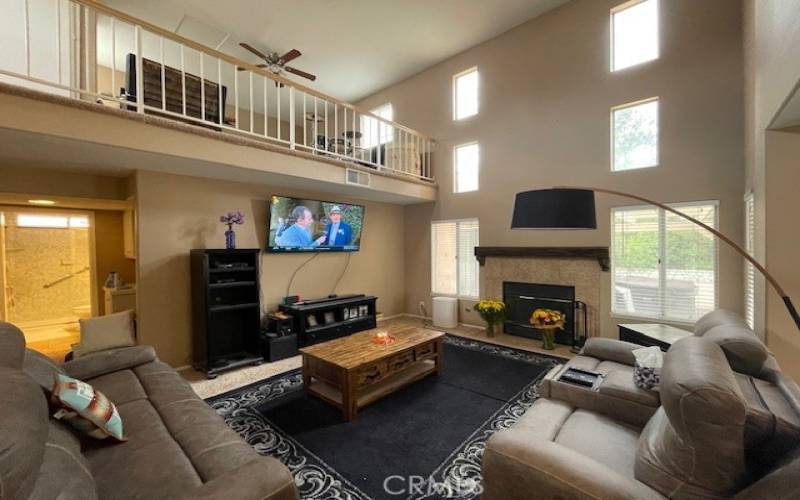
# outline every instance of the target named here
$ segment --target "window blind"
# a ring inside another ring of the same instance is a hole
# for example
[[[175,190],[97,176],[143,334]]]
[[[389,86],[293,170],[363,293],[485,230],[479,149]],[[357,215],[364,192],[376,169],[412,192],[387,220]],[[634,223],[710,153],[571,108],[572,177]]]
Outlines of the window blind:
[[[755,328],[755,267],[745,260],[744,287],[744,302],[745,318],[750,328]],[[745,249],[749,255],[753,256],[755,251],[755,218],[754,195],[751,191],[745,197]]]
[[[474,255],[474,249],[478,244],[479,226],[477,220],[465,220],[461,221],[445,221],[433,222],[431,226],[431,249],[432,293],[440,295],[450,295],[473,298],[477,297],[479,293],[479,273],[478,262]]]
[[[717,244],[712,234],[679,216],[657,208],[643,207],[613,209],[612,214],[612,308],[615,313],[628,316],[692,323],[702,315],[716,308],[717,298]],[[671,206],[711,227],[717,227],[717,203],[704,202]]]

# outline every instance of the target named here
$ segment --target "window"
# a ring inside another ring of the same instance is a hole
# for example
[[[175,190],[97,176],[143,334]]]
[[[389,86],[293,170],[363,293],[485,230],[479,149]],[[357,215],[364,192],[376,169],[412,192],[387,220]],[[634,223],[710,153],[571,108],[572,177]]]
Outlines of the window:
[[[479,162],[479,143],[470,143],[454,147],[454,192],[460,193],[478,190]]]
[[[478,97],[479,75],[477,68],[473,68],[453,76],[453,94],[454,120],[459,120],[478,114]]]
[[[372,117],[362,115],[360,118],[360,130],[362,133],[362,137],[361,141],[362,147],[369,148],[392,141],[394,136],[393,131],[393,127]],[[381,118],[392,121],[393,119],[393,108],[390,102],[369,111]]]
[[[755,329],[755,282],[756,278],[754,266],[745,260],[744,306],[745,312],[745,318],[751,329]],[[745,249],[750,256],[753,256],[755,251],[755,219],[754,194],[750,191],[745,197]]]
[[[73,216],[51,215],[23,214],[17,215],[17,226],[31,228],[89,228],[89,221],[87,216]]]
[[[655,207],[626,207],[612,210],[612,311],[618,315],[692,323],[706,313],[715,309],[717,304],[717,243],[711,233],[679,216]],[[717,201],[670,205],[675,209],[716,229],[718,216]]]
[[[657,166],[658,162],[658,128],[658,110],[659,102],[657,98],[612,108],[612,170],[619,171]]]
[[[611,14],[611,71],[616,71],[659,58],[659,39],[658,0],[633,0],[612,9]]]
[[[468,298],[477,298],[479,294],[478,278],[479,274],[478,262],[474,255],[474,248],[478,245],[479,225],[477,219],[454,221],[441,221],[433,222],[431,228],[432,270],[432,293],[439,295],[450,295]]]

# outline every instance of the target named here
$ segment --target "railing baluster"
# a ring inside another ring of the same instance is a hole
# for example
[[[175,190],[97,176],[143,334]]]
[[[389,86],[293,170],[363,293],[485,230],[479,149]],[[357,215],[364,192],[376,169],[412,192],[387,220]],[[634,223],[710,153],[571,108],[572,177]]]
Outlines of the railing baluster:
[[[290,86],[289,87],[289,132],[290,148],[295,150],[295,128],[294,91],[294,87]]]
[[[206,120],[205,111],[206,113],[205,96],[205,86],[204,63],[204,53],[197,51],[199,52],[200,60],[199,68],[200,70],[200,77],[201,99],[201,120],[205,122]]]
[[[306,94],[307,93],[303,92],[303,145],[308,147],[307,134],[307,121],[306,98]]]
[[[269,79],[265,76],[260,77],[264,83],[264,137],[269,137],[269,102],[267,98],[267,82]]]
[[[339,146],[338,123],[338,105],[334,102],[334,140],[333,138],[334,146],[334,152],[338,154],[339,152]]]
[[[324,130],[325,142],[324,151],[328,151],[329,147],[329,143],[328,120],[328,104],[327,100],[324,100],[325,111],[324,116]]]
[[[356,155],[356,140],[355,136],[356,128],[356,111],[354,108],[352,115],[352,126],[351,130],[353,131],[353,139],[352,137],[353,145],[353,153],[354,157],[358,157]],[[359,141],[359,143],[358,142],[360,148],[361,145]]]
[[[61,55],[61,0],[54,0],[56,8],[56,22],[57,26],[56,35],[56,49],[57,61],[58,81],[59,85],[62,84]],[[112,58],[113,60],[114,48],[114,18],[111,18],[112,44]],[[114,94],[114,73],[112,69],[112,97]]]
[[[249,80],[249,101],[250,111],[249,124],[250,132],[253,133],[254,129],[254,113],[253,90],[253,75],[252,71],[248,70]]]
[[[162,110],[166,110],[166,102],[167,98],[166,93],[165,77],[166,71],[164,51],[164,41],[163,37],[159,37],[160,62],[161,64],[161,92]]]
[[[314,143],[314,150],[318,149],[318,107],[317,103],[318,101],[317,96],[314,96],[314,117],[313,115],[314,123],[314,135],[313,139]]]
[[[281,93],[281,84],[276,81],[276,100],[277,106],[276,110],[277,132],[277,139],[281,141],[281,103],[280,99]]]
[[[223,124],[223,118],[225,111],[225,105],[223,97],[222,69],[221,64],[221,59],[217,57],[217,73],[218,81],[217,79],[218,87],[217,89],[218,93],[217,109],[218,119],[218,123],[221,127]],[[184,85],[184,94],[185,92],[185,74],[183,75]],[[185,94],[184,97],[184,114],[186,114],[185,109]]]
[[[240,131],[239,107],[239,97],[238,84],[239,76],[238,65],[234,65],[233,71],[234,79],[234,109],[235,129]]]
[[[376,133],[377,138],[376,145],[377,143],[376,149],[376,153],[377,163],[380,167],[382,164],[381,160],[383,155],[381,153],[381,141],[379,121],[372,117],[370,117],[371,121],[371,128],[374,128]],[[373,123],[376,126],[372,127]]]
[[[141,29],[138,25],[134,27],[134,31],[136,59],[136,96],[137,112],[143,114],[144,112],[144,89],[142,43]]]
[[[30,77],[31,75],[30,67],[31,67],[30,59],[31,55],[30,48],[30,32],[29,9],[29,0],[23,0],[24,7],[23,11],[24,21],[24,32],[26,69],[26,75]]]

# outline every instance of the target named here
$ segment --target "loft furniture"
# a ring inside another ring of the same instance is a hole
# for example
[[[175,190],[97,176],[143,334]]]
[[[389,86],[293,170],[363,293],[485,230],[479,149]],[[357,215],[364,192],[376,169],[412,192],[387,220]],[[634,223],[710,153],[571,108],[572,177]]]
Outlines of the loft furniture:
[[[302,349],[304,387],[308,393],[340,408],[346,421],[353,420],[359,409],[405,386],[439,371],[441,366],[442,340],[445,333],[421,328],[404,326],[384,330],[394,342],[386,345],[375,343],[375,337],[379,330],[370,330]]]
[[[225,106],[227,95],[227,88],[223,85],[221,91],[221,97],[218,83],[204,79],[168,66],[164,66],[164,85],[166,97],[165,111],[183,115],[185,106],[185,115],[217,125],[225,124]],[[158,62],[142,58],[144,70],[142,76],[144,87],[144,105],[162,109],[163,96],[162,91],[162,65]],[[130,101],[136,102],[138,97],[136,59],[135,55],[128,53],[126,59],[126,85],[122,97]],[[161,114],[169,118],[194,124],[199,124],[192,120],[183,120],[173,115]],[[149,114],[160,114],[157,110],[148,109],[144,111]],[[205,111],[204,116],[202,101],[205,101]],[[135,106],[128,106],[128,109],[135,109]]]
[[[554,187],[517,193],[515,201],[511,227],[515,229],[597,229],[594,192],[598,192],[632,199],[652,205],[679,216],[706,230],[727,244],[757,269],[773,287],[783,301],[798,330],[800,330],[800,316],[787,293],[773,276],[754,258],[738,244],[714,228],[667,205],[636,195],[607,189],[590,187]]]
[[[215,378],[220,372],[242,366],[260,364],[263,360],[259,345],[261,317],[260,312],[259,249],[210,250],[206,249],[196,249],[190,251],[191,269],[193,349],[193,366],[199,371],[204,371],[208,378]]]
[[[667,351],[672,344],[680,339],[693,335],[688,331],[667,325],[655,323],[648,324],[619,324],[619,340],[643,346],[658,346],[662,351]]]
[[[298,334],[299,346],[306,346],[334,339],[376,327],[377,323],[376,296],[354,295],[308,301],[287,305],[280,305],[279,309],[293,317],[293,331]],[[326,322],[326,312],[329,320],[332,316],[333,321]]]
[[[176,370],[158,359],[151,346],[122,347],[91,353],[60,365],[38,352],[26,348],[23,333],[12,324],[0,322],[0,381],[3,397],[0,407],[0,442],[3,450],[0,462],[0,481],[3,499],[99,499],[212,499],[241,500],[250,499],[291,500],[299,498],[295,483],[288,468],[275,458],[260,455],[221,419],[212,406],[205,404]],[[123,420],[126,442],[102,442],[89,438],[50,415],[48,397],[43,389],[51,390],[56,374],[64,374],[86,382],[102,393],[111,396]]]

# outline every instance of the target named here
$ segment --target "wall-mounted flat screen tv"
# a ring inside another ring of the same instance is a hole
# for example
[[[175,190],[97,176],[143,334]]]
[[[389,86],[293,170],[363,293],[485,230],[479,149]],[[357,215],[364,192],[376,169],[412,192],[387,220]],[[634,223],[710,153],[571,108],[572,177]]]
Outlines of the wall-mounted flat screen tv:
[[[272,196],[270,203],[270,214],[267,243],[267,252],[318,252],[359,251],[364,221],[364,207],[360,205],[278,196]]]

